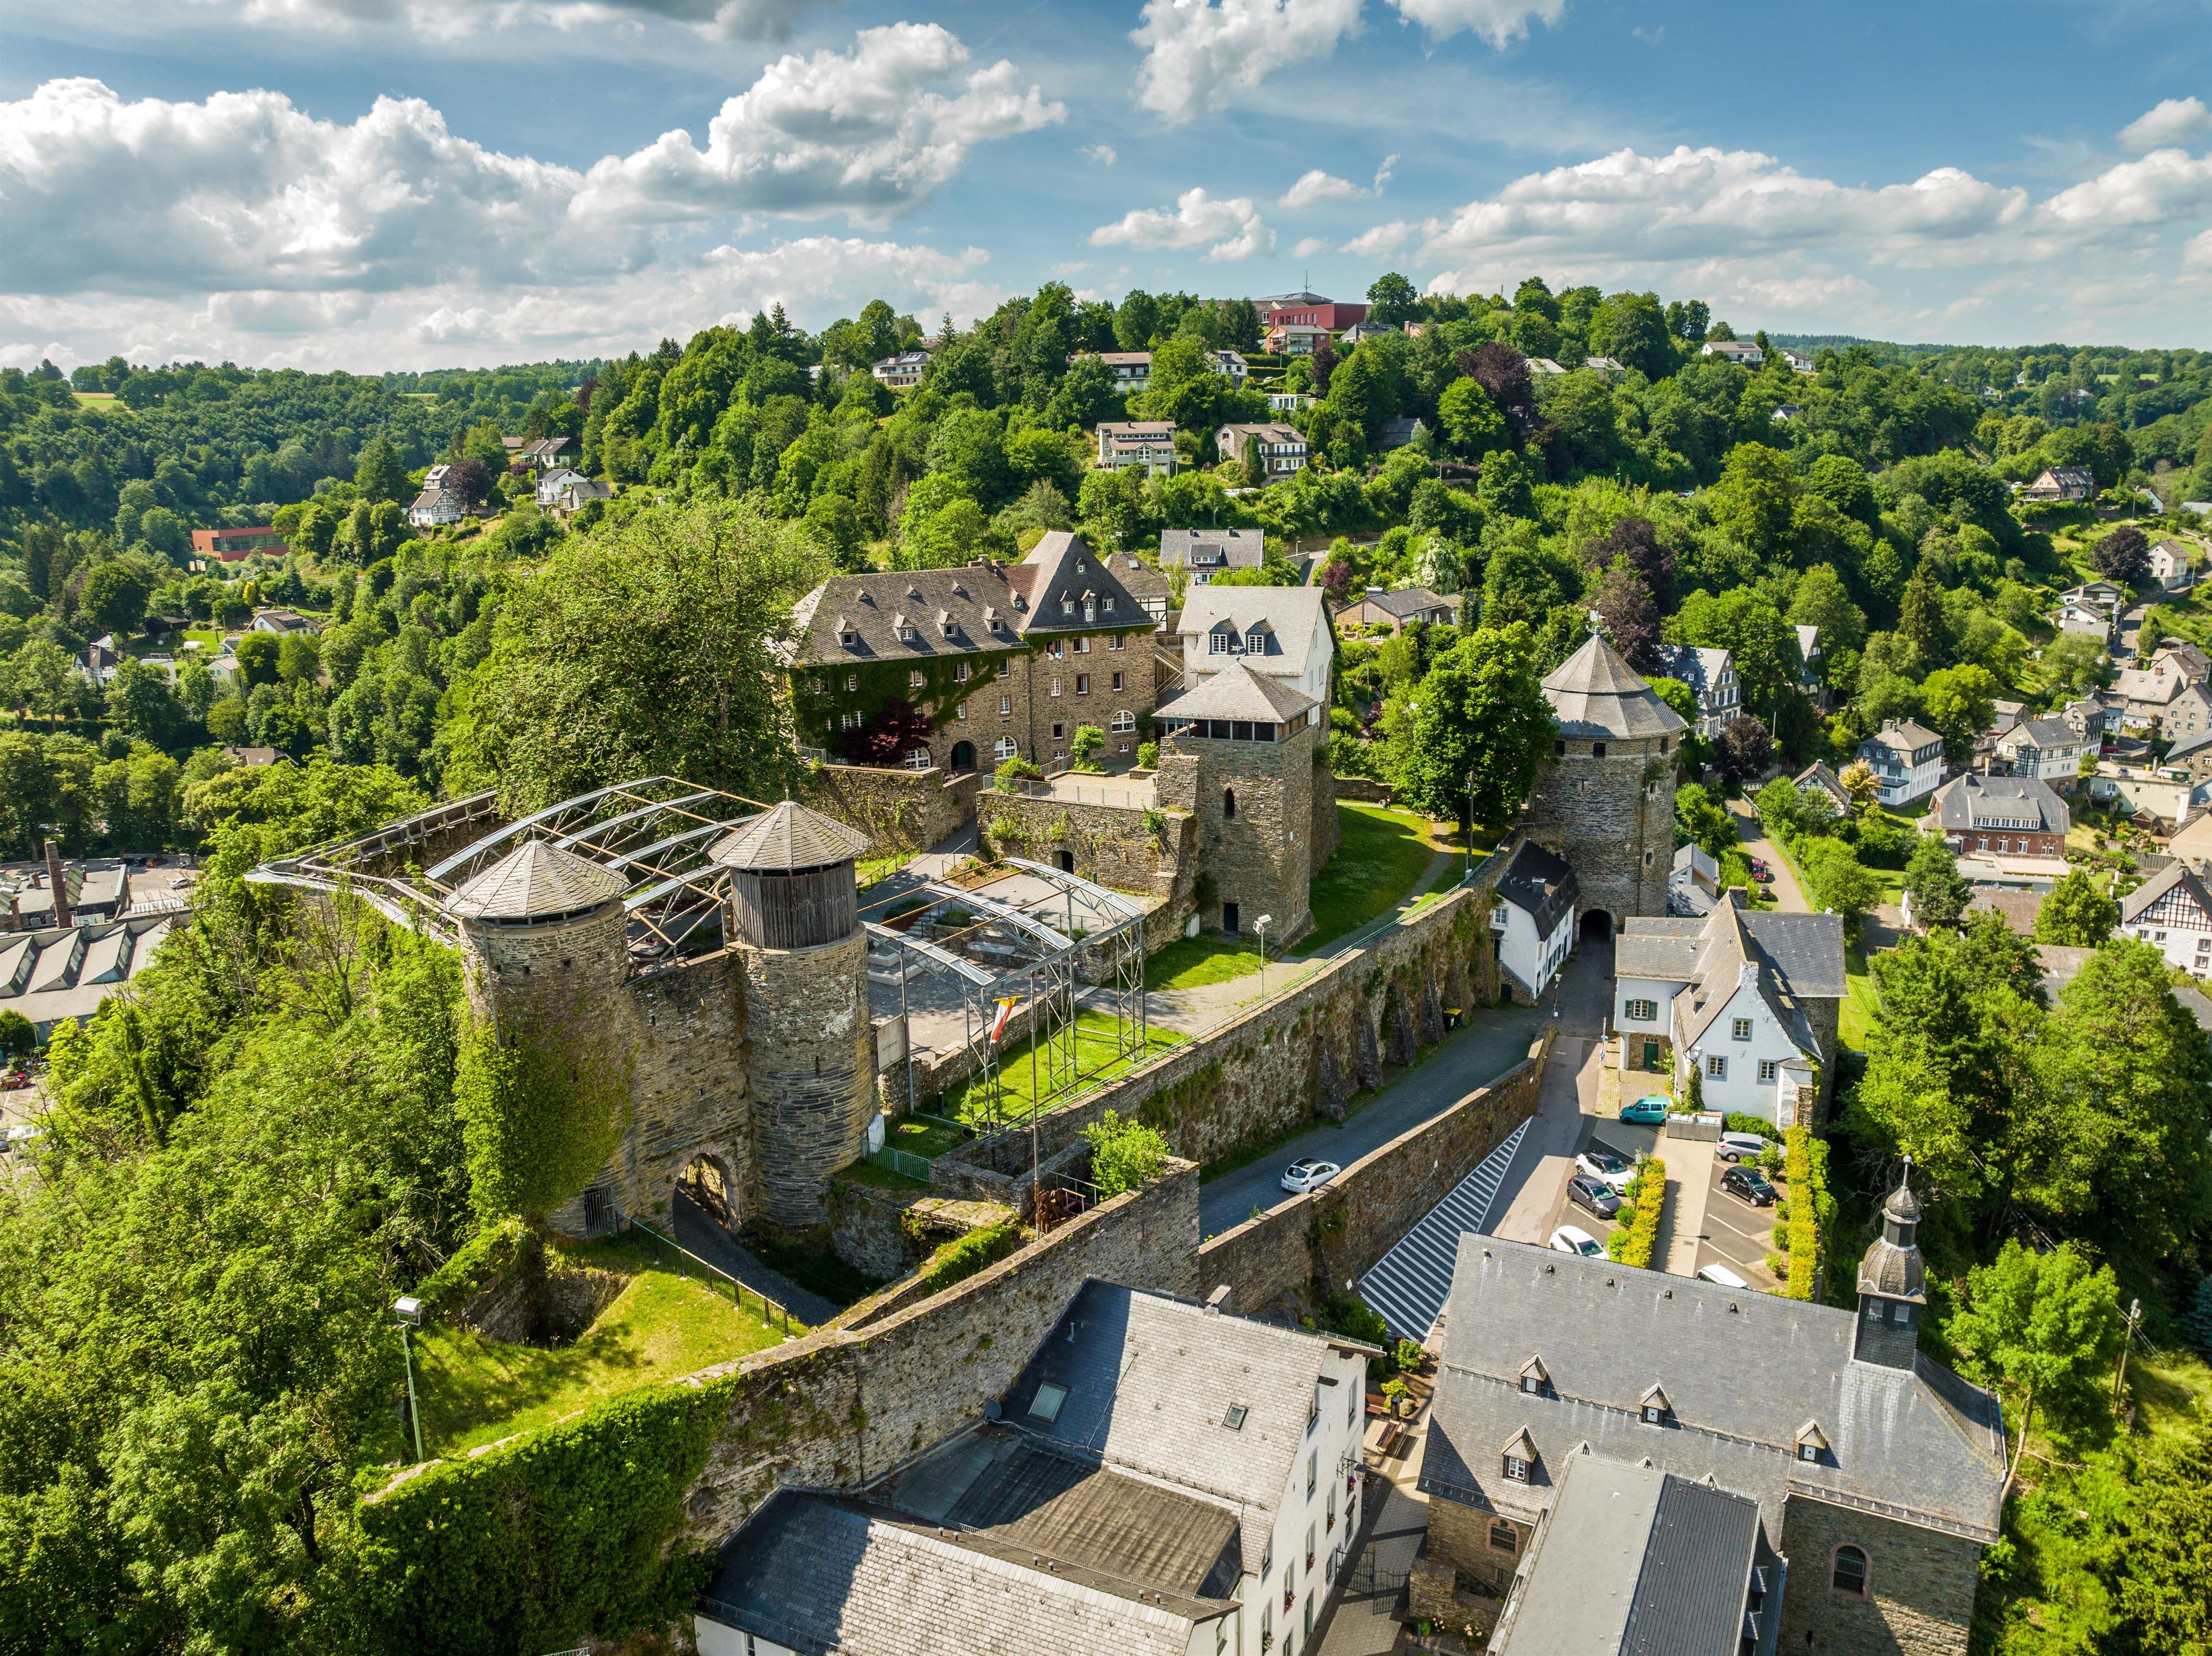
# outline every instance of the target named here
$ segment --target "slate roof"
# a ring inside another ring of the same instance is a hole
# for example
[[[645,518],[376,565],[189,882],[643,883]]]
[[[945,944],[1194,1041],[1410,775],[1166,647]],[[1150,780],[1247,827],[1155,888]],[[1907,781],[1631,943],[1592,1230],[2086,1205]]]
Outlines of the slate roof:
[[[1316,587],[1216,586],[1211,584],[1189,587],[1178,624],[1180,635],[1199,640],[1192,658],[1200,673],[1208,671],[1211,659],[1203,642],[1219,622],[1227,621],[1241,638],[1259,624],[1269,633],[1266,673],[1293,679],[1304,676],[1312,650],[1334,648],[1325,615],[1325,590]]]
[[[1871,745],[1905,754],[1909,758],[1912,753],[1933,745],[1940,745],[1942,737],[1910,719],[1887,724],[1874,736],[1866,738],[1862,746]]]
[[[785,871],[824,867],[857,857],[870,844],[866,836],[848,826],[796,803],[786,801],[744,822],[714,845],[709,855],[714,863],[737,870]]]
[[[1663,667],[1662,676],[1686,683],[1702,702],[1716,693],[1723,672],[1729,664],[1730,652],[1724,648],[1662,644],[1656,648]]]
[[[89,1017],[116,988],[143,969],[172,928],[170,917],[112,919],[60,928],[47,926],[0,932],[0,1008],[19,1013],[43,1032],[62,1019]],[[51,890],[46,890],[51,919]]]
[[[1573,870],[1565,859],[1534,842],[1523,839],[1497,879],[1494,886],[1500,897],[1515,904],[1534,918],[1539,938],[1548,937],[1571,913],[1579,898],[1579,885]]]
[[[2037,717],[2022,720],[2000,734],[1997,745],[2002,748],[2046,749],[2065,747],[2079,748],[2083,738],[2061,719]]]
[[[1433,1495],[1530,1520],[1549,1501],[1577,1446],[1619,1460],[1653,1459],[1656,1467],[1758,1499],[1770,1534],[1778,1535],[1784,1496],[1809,1496],[1990,1542],[1997,1538],[2004,1442],[1996,1398],[1921,1355],[1911,1371],[1851,1359],[1856,1313],[1473,1234],[1462,1238],[1420,1488]],[[1503,1479],[1500,1446],[1526,1429],[1540,1453],[1528,1486]],[[1796,1459],[1796,1434],[1809,1415],[1832,1447],[1818,1464]],[[1666,1388],[1671,1423],[1644,1425],[1638,1402],[1655,1380]],[[1521,1392],[1519,1374],[1530,1356],[1540,1356],[1551,1379],[1540,1396]]]
[[[1418,417],[1396,417],[1384,420],[1381,424],[1377,446],[1381,449],[1394,449],[1409,445],[1425,427]]]
[[[2212,896],[2201,878],[2186,863],[2176,861],[2120,900],[2120,923],[2130,924],[2162,896],[2179,889],[2208,916],[2212,916]]]
[[[447,895],[442,907],[455,917],[496,923],[543,921],[595,908],[625,894],[627,883],[604,865],[536,838],[520,845]]]
[[[1756,1501],[1653,1468],[1579,1453],[1567,1457],[1559,1495],[1526,1564],[1528,1584],[1495,1643],[1506,1656],[1737,1656],[1752,1570],[1760,1546],[1760,1513]]]
[[[1095,1281],[1087,1282],[1003,1401],[1003,1417],[1023,1430],[1134,1477],[1158,1478],[1232,1507],[1239,1514],[1243,1571],[1256,1574],[1281,1500],[1304,1449],[1311,1406],[1331,1350],[1365,1352],[1370,1348],[1313,1333],[1206,1311],[1170,1296]],[[1040,1386],[1048,1383],[1066,1388],[1056,1419],[1043,1422],[1030,1414]],[[1231,1429],[1223,1419],[1231,1404],[1248,1410],[1241,1428]]]
[[[1193,688],[1158,707],[1158,718],[1169,721],[1196,719],[1239,720],[1282,724],[1320,705],[1288,681],[1252,669],[1249,658],[1237,658],[1227,668],[1201,675]]]
[[[1825,761],[1816,761],[1793,778],[1793,785],[1802,792],[1809,786],[1819,786],[1839,808],[1848,810],[1853,802],[1849,790],[1842,784],[1838,776]]]
[[[2162,707],[2174,700],[2191,682],[2179,670],[2162,664],[2149,670],[2124,669],[2118,674],[2114,688],[2127,702]]]
[[[1842,918],[1831,913],[1808,914],[1746,910],[1740,914],[1745,929],[1798,997],[1815,998],[1841,998],[1847,993]]]
[[[2212,746],[2212,728],[2177,740],[2169,749],[2165,760],[2169,765],[2178,760],[2193,756],[2201,750]]]
[[[1846,992],[1841,917],[1834,915],[1747,911],[1741,905],[1741,893],[1732,891],[1704,919],[1631,917],[1624,920],[1616,946],[1615,976],[1692,984],[1692,1002],[1700,1009],[1698,1028],[1717,1014],[1748,966],[1754,967],[1778,1019],[1795,1031],[1802,1022],[1794,1003],[1807,998],[1842,998]]]
[[[1665,704],[1602,636],[1594,633],[1583,646],[1541,682],[1563,737],[1578,739],[1632,738],[1667,735],[1688,728],[1686,721]]]
[[[2033,777],[1989,777],[1969,772],[1937,789],[1931,799],[1929,810],[1945,832],[1971,832],[1985,828],[2018,828],[2024,824],[2032,831],[2064,835],[2070,824],[2070,808],[2049,784]]]
[[[1264,561],[1265,537],[1262,531],[1252,529],[1180,529],[1162,531],[1160,540],[1160,561],[1163,569],[1177,566],[1210,570],[1258,568]]]
[[[1110,1650],[1183,1656],[1197,1623],[1234,1611],[1233,1604],[1175,1597],[1139,1600],[1134,1586],[1076,1566],[1042,1567],[1028,1547],[916,1521],[893,1510],[847,1498],[784,1490],[774,1496],[722,1549],[720,1567],[699,1608],[702,1615],[811,1656],[1025,1656],[1040,1650]]]
[[[1018,628],[1024,635],[1079,631],[1144,621],[1146,614],[1111,570],[1109,559],[1102,559],[1082,538],[1068,531],[1048,531],[1009,574],[1010,582],[1030,600],[1028,618]]]
[[[1363,602],[1401,620],[1425,610],[1452,607],[1449,600],[1424,587],[1415,586],[1384,591],[1370,590],[1353,602],[1352,608]]]

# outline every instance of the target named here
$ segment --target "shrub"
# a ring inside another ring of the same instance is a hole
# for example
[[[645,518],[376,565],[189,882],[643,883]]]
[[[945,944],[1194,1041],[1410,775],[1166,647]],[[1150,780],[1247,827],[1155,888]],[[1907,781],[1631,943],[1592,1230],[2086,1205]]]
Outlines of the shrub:
[[[1822,1228],[1833,1216],[1835,1204],[1826,1186],[1827,1144],[1814,1138],[1808,1127],[1801,1125],[1790,1128],[1785,1135],[1785,1176],[1791,1195],[1787,1204],[1778,1204],[1777,1247],[1788,1255],[1785,1292],[1790,1298],[1808,1301],[1817,1298]],[[1777,1276],[1785,1274],[1777,1266]]]
[[[1076,729],[1071,742],[1072,768],[1093,773],[1101,768],[1095,757],[1105,744],[1105,733],[1102,728],[1093,725],[1082,725]]]
[[[1682,1095],[1692,1112],[1703,1113],[1704,1102],[1701,1072],[1698,1064],[1693,1059],[1689,1069],[1688,1082]]]
[[[1621,1263],[1638,1269],[1650,1267],[1665,1204],[1666,1168],[1662,1160],[1654,1157],[1645,1160],[1631,1186],[1631,1202],[1624,1205],[1624,1213],[1632,1207],[1635,1218],[1608,1237],[1608,1255]]]
[[[1017,755],[1002,761],[994,771],[994,786],[1000,793],[1010,794],[1016,792],[1016,783],[1022,779],[1041,779],[1042,773],[1036,765]]]
[[[1011,1222],[975,1229],[939,1247],[922,1268],[921,1277],[923,1289],[933,1294],[975,1274],[1021,1248],[1024,1240],[1020,1227]]]
[[[1398,1341],[1394,1350],[1394,1359],[1400,1372],[1416,1372],[1421,1368],[1425,1355],[1421,1346],[1409,1338]]]
[[[1789,1200],[1785,1198],[1778,1199],[1775,1204],[1772,1217],[1774,1223],[1778,1227],[1787,1227],[1790,1205]]]
[[[1387,1325],[1382,1315],[1365,1304],[1355,1293],[1332,1293],[1325,1297],[1314,1320],[1323,1330],[1356,1341],[1389,1349],[1390,1344]],[[1368,1379],[1371,1384],[1382,1385],[1386,1381],[1385,1360],[1370,1356],[1368,1364]]]
[[[1774,1249],[1784,1254],[1790,1253],[1791,1240],[1790,1228],[1786,1223],[1778,1223],[1772,1228],[1771,1239]]]
[[[1615,1216],[1618,1222],[1622,1228],[1632,1228],[1636,1221],[1637,1212],[1636,1204],[1632,1201],[1624,1199],[1617,1211]]]
[[[1147,769],[1157,769],[1159,757],[1159,747],[1158,742],[1144,742],[1138,744],[1136,754],[1136,761],[1139,767]]]
[[[1759,1116],[1742,1112],[1729,1112],[1723,1118],[1724,1131],[1759,1135],[1778,1143],[1784,1137],[1782,1131],[1773,1123]]]
[[[1779,1278],[1792,1274],[1789,1264],[1781,1253],[1770,1250],[1765,1256],[1764,1264],[1770,1273]],[[1790,1297],[1796,1297],[1793,1293]]]
[[[1083,1130],[1091,1150],[1091,1182],[1097,1186],[1103,1201],[1137,1188],[1158,1175],[1170,1151],[1165,1139],[1157,1130],[1133,1118],[1126,1120],[1110,1108],[1101,1121]]]

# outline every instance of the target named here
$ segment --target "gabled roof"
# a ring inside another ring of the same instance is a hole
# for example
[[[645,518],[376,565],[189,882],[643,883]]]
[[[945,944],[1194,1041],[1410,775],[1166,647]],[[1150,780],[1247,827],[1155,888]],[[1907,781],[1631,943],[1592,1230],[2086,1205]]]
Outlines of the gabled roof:
[[[2209,747],[2212,747],[2212,728],[2179,739],[2169,748],[2165,761],[2170,764],[2178,760],[2192,756]]]
[[[1275,676],[1295,678],[1304,676],[1313,650],[1334,652],[1334,642],[1326,616],[1324,588],[1229,586],[1208,584],[1188,588],[1178,625],[1182,637],[1203,640],[1223,622],[1242,637],[1258,626],[1273,634],[1264,670]],[[1191,658],[1201,674],[1218,658],[1209,657],[1201,643]]]
[[[1254,670],[1248,658],[1238,658],[1224,669],[1200,675],[1194,686],[1158,708],[1158,716],[1164,720],[1206,719],[1282,724],[1320,705],[1288,680]]]
[[[1539,938],[1550,937],[1562,922],[1570,918],[1579,898],[1579,885],[1573,870],[1564,858],[1525,838],[1510,855],[1509,862],[1494,883],[1498,896],[1527,912],[1534,919]]]
[[[870,844],[866,836],[848,826],[794,802],[786,801],[744,822],[713,846],[710,859],[724,867],[752,871],[787,871],[823,867],[857,857]]]
[[[1018,568],[1031,572],[1028,590],[1031,607],[1018,629],[1024,636],[1143,623],[1149,618],[1142,607],[1112,571],[1110,558],[1102,558],[1080,536],[1059,531],[1045,533]]]
[[[2049,784],[2033,777],[1990,777],[1970,772],[1940,787],[1931,798],[1930,810],[1946,832],[1972,832],[1984,828],[2027,828],[2032,831],[2064,835],[2070,824],[2070,810]],[[2062,725],[2067,742],[2077,740]]]
[[[2187,863],[2177,860],[2120,900],[2120,923],[2129,925],[2162,897],[2177,890],[2193,901],[2203,913],[2212,919],[2212,895],[2201,878]]]
[[[1258,529],[1184,529],[1163,530],[1160,537],[1160,560],[1163,568],[1177,566],[1210,568],[1258,568],[1264,561],[1265,534]]]
[[[1431,1495],[1525,1518],[1543,1507],[1577,1446],[1619,1461],[1650,1458],[1658,1470],[1744,1493],[1759,1501],[1770,1534],[1779,1535],[1784,1496],[1808,1496],[1989,1542],[1996,1538],[2004,1471],[2003,1439],[1996,1398],[1922,1356],[1910,1370],[1852,1360],[1856,1313],[1474,1234],[1460,1244],[1420,1487]],[[1519,1427],[1528,1430],[1541,1456],[1529,1486],[1505,1482],[1496,1447]],[[1552,1386],[1542,1397],[1520,1392],[1518,1374],[1533,1329],[1540,1329]],[[1636,1403],[1657,1371],[1673,1406],[1668,1427],[1644,1424]],[[1808,1413],[1820,1422],[1832,1452],[1816,1465],[1796,1459],[1796,1433]]]
[[[1875,735],[1865,738],[1861,746],[1871,745],[1908,754],[1932,745],[1939,745],[1942,738],[1938,734],[1910,719],[1886,724]]]
[[[1687,722],[1664,703],[1602,636],[1594,632],[1579,650],[1542,681],[1542,688],[1553,709],[1562,736],[1577,739],[1632,738],[1665,735],[1687,729]]]
[[[1019,647],[1018,624],[1024,617],[1003,565],[981,563],[957,567],[902,572],[872,571],[832,576],[793,606],[792,654],[798,664],[862,664],[880,660],[921,662],[930,658],[1010,651]],[[933,626],[916,625],[913,640],[901,640],[896,623],[897,615],[933,614],[939,610],[949,610],[954,626],[949,635]],[[991,610],[1006,622],[1006,631],[994,634],[989,624]],[[840,639],[840,622],[855,639],[849,646]]]
[[[1450,607],[1451,601],[1424,587],[1414,586],[1384,591],[1370,590],[1348,608],[1363,602],[1401,620],[1425,610]]]
[[[1793,778],[1793,784],[1802,792],[1809,787],[1817,787],[1827,794],[1842,808],[1848,809],[1853,802],[1850,791],[1842,784],[1838,776],[1825,761],[1816,761]]]
[[[1664,670],[1662,675],[1686,684],[1702,701],[1717,688],[1730,662],[1730,652],[1725,648],[1662,644],[1656,649]]]
[[[2021,720],[1998,736],[1999,747],[2045,749],[2080,746],[2081,737],[2061,719],[2037,717]]]
[[[455,917],[497,923],[542,922],[594,909],[623,895],[627,883],[604,865],[538,839],[526,840],[447,896],[441,907]]]

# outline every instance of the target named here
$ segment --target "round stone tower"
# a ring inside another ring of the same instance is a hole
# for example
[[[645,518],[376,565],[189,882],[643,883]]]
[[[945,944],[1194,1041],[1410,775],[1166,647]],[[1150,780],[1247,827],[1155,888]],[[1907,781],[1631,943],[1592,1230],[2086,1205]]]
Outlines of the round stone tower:
[[[462,925],[468,998],[478,1015],[506,1022],[527,1016],[568,1016],[577,1009],[605,1004],[628,974],[623,879],[602,865],[538,840],[527,840],[450,894],[441,906]]]
[[[1664,703],[1601,635],[1594,633],[1579,651],[1541,682],[1558,724],[1553,761],[1541,769],[1523,812],[1529,837],[1565,858],[1577,875],[1586,911],[1605,912],[1615,932],[1626,917],[1664,915],[1674,848],[1674,764],[1686,721]]]
[[[868,844],[865,835],[804,806],[787,802],[742,824],[714,847],[713,860],[729,870],[727,933],[743,975],[746,1058],[764,1217],[794,1228],[821,1222],[825,1180],[863,1154],[869,1119],[876,1109],[864,931],[859,919],[854,859]]]

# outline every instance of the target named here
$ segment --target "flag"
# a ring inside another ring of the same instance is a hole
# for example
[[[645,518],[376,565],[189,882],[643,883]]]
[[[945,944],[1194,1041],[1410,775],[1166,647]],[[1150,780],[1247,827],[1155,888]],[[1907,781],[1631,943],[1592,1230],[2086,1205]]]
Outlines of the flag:
[[[1009,1021],[1016,1003],[1016,998],[1006,998],[998,1001],[999,1010],[990,1027],[989,1040],[994,1044],[999,1041]]]

